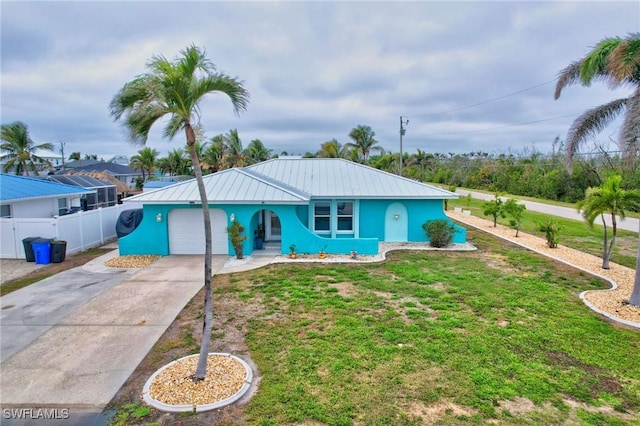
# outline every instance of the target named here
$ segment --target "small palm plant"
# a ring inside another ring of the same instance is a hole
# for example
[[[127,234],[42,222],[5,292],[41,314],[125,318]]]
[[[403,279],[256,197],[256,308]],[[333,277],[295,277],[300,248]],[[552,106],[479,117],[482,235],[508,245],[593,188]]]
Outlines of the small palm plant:
[[[243,243],[249,238],[244,234],[245,228],[238,220],[234,220],[226,229],[230,239],[231,243],[235,250],[237,259],[243,259]]]
[[[538,227],[540,231],[545,233],[545,235],[547,242],[547,246],[550,248],[557,248],[559,241],[559,233],[562,227],[557,223],[551,220],[548,220],[542,223],[537,223]]]
[[[625,190],[621,188],[622,178],[620,175],[611,175],[600,187],[587,189],[585,199],[576,205],[591,228],[594,222],[597,217],[601,217],[602,223],[604,229],[603,240],[603,258],[602,269],[609,269],[609,261],[616,241],[617,231],[617,221],[616,216],[625,219],[627,210],[640,210],[640,191],[636,190]],[[605,220],[605,215],[609,215],[611,224],[612,231],[611,240],[608,242],[608,232],[607,223]]]

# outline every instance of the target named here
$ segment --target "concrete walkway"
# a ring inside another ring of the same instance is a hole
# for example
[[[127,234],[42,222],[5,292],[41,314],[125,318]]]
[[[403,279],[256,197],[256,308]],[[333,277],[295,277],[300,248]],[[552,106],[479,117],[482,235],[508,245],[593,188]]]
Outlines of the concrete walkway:
[[[82,425],[105,424],[105,418],[100,414],[144,357],[185,306],[203,286],[203,256],[166,256],[142,270],[115,270],[103,266],[107,257],[118,255],[116,250],[83,266],[56,275],[0,298],[1,311],[0,338],[0,404],[2,408],[2,424],[47,424]],[[213,256],[213,273],[227,273],[256,268],[271,263],[274,256],[253,256],[246,262],[225,267],[229,256]],[[58,420],[44,420],[40,415],[56,416]],[[34,410],[38,408],[49,408],[47,412]]]

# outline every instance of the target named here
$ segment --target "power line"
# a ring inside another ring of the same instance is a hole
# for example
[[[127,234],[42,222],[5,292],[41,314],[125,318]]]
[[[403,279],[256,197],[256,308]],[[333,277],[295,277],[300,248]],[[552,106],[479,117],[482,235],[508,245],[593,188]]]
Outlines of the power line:
[[[512,96],[531,90],[547,85],[554,82],[556,80],[551,80],[523,89],[495,98],[488,100],[469,105],[446,111],[436,113],[424,114],[416,115],[419,117],[428,117],[446,114],[472,108],[501,100],[506,98]]]
[[[543,122],[550,121],[562,118],[573,117],[582,113],[575,113],[566,115],[553,117],[544,119],[527,122],[520,123],[497,127],[491,128],[482,129],[466,131],[457,132],[439,133],[431,133],[421,134],[421,136],[442,136],[451,135],[466,134],[483,132],[497,130],[525,125],[534,124]]]

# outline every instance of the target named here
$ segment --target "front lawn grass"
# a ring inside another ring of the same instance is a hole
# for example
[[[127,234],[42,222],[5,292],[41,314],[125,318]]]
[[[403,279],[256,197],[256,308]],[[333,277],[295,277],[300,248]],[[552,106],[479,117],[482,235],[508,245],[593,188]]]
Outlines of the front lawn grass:
[[[590,276],[477,231],[468,232],[478,252],[395,252],[382,264],[316,264],[274,265],[255,271],[213,278],[218,302],[253,306],[245,339],[262,378],[257,392],[246,408],[246,422],[258,425],[304,424],[353,425],[487,424],[491,422],[507,425],[583,424],[588,425],[636,425],[640,409],[640,363],[636,362],[640,347],[640,333],[607,323],[583,305],[577,296],[581,290],[604,288],[604,284]]]
[[[548,220],[553,220],[561,225],[560,235],[560,244],[584,252],[597,256],[602,258],[602,250],[604,230],[599,219],[594,223],[594,227],[590,228],[586,222],[567,219],[533,211],[525,210],[520,230],[544,238],[544,234],[538,230],[536,223],[542,223]],[[638,238],[638,233],[618,229],[616,242],[611,261],[630,268],[635,269]],[[492,217],[483,215],[483,206],[486,201],[471,198],[470,203],[465,196],[455,200],[449,200],[449,209],[453,210],[454,206],[470,210],[472,215],[492,221]],[[498,223],[505,226],[509,226],[510,217],[499,218]],[[608,226],[608,234],[611,239],[612,227]]]

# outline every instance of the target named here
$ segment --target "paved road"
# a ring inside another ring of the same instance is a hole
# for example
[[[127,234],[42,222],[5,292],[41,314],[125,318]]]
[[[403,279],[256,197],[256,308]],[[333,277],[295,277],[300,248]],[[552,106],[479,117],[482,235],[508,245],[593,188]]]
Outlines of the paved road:
[[[519,201],[527,206],[525,207],[529,210],[580,221],[584,220],[580,213],[577,212],[576,209],[537,202],[522,200]],[[636,218],[632,218],[628,217],[623,220],[618,217],[617,222],[618,228],[634,232],[638,232],[640,228],[640,220]],[[456,193],[465,196],[471,192],[473,198],[490,201],[494,199],[495,195],[491,194],[465,190],[463,189],[456,189]],[[608,226],[611,224],[609,217],[606,217]],[[508,199],[508,197],[500,197],[504,200]]]

